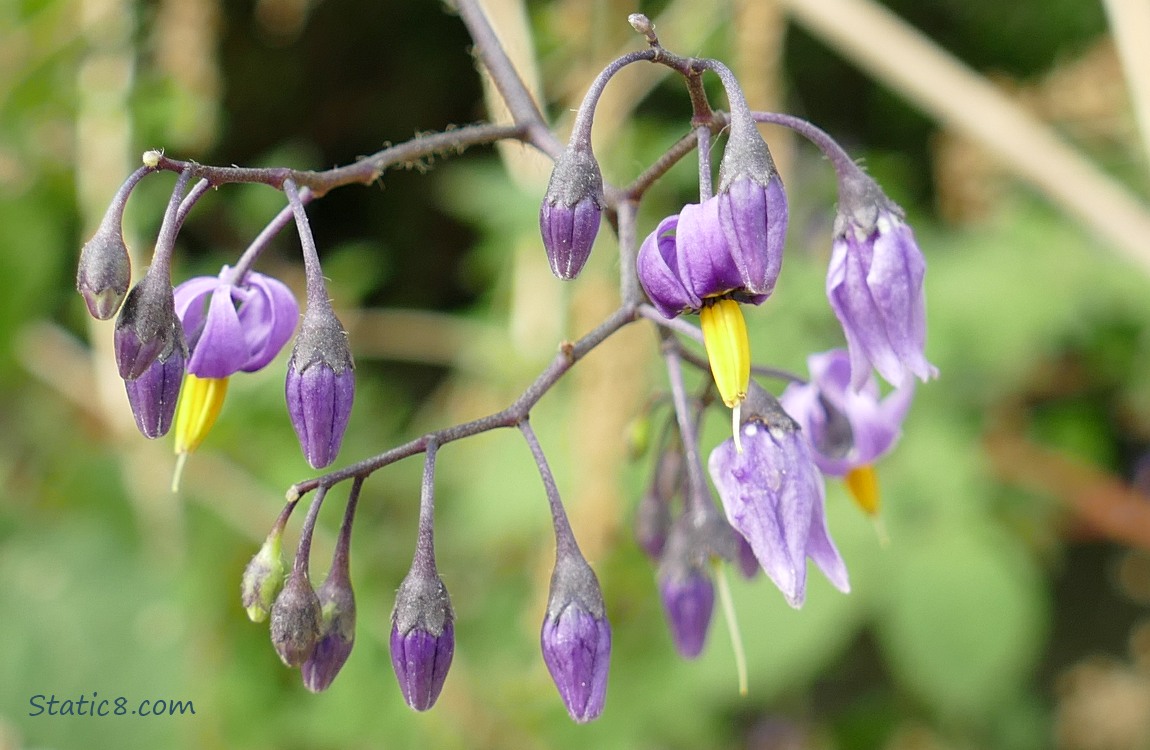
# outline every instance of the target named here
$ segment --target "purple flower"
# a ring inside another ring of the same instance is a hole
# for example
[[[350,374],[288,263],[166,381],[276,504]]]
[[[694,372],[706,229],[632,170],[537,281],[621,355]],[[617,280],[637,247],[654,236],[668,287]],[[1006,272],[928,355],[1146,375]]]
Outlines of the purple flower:
[[[741,301],[760,305],[772,292],[780,270],[787,217],[786,199],[780,179],[775,175],[764,185],[750,178],[735,179],[730,188],[699,204],[687,204],[678,214],[665,218],[643,242],[637,257],[637,272],[641,283],[652,303],[665,317],[672,318],[684,312],[700,310],[706,298],[729,296]]]
[[[447,592],[433,565],[417,558],[397,593],[390,638],[391,660],[402,693],[409,706],[418,711],[428,710],[434,705],[443,687],[454,653],[454,615]]]
[[[808,383],[790,383],[779,398],[787,413],[793,417],[805,432],[814,450],[813,457],[818,468],[826,475],[842,477],[857,467],[871,464],[892,449],[901,433],[901,426],[913,398],[915,382],[911,381],[880,399],[878,382],[871,371],[858,391],[851,387],[852,366],[847,351],[839,349],[809,356],[808,363],[811,379]]]
[[[923,290],[925,263],[910,228],[903,220],[901,210],[887,199],[875,184],[863,175],[858,184],[842,189],[826,285],[828,299],[844,330],[850,355],[852,388],[860,390],[866,382],[872,367],[891,384],[900,386],[913,376],[925,381],[937,376],[937,371],[925,358],[925,299]]]
[[[231,269],[225,265],[218,277],[194,277],[175,288],[175,306],[191,351],[187,366],[188,372],[200,378],[226,378],[238,371],[253,372],[266,366],[290,339],[299,318],[298,306],[290,289],[280,281],[256,272],[249,272],[238,284]]]
[[[602,179],[598,165],[589,147],[569,147],[556,162],[540,211],[540,228],[548,259],[554,274],[561,279],[573,279],[579,274],[588,259],[600,225],[603,200]]]
[[[541,649],[545,663],[571,718],[581,724],[599,717],[604,707],[611,647],[611,630],[606,615],[601,591],[594,573],[579,553],[560,549],[553,572],[546,616],[541,629]]]
[[[730,523],[748,542],[764,570],[794,608],[800,607],[805,599],[807,557],[812,558],[834,586],[845,593],[849,591],[848,573],[842,559],[829,536],[825,517],[823,480],[814,463],[809,444],[797,425],[774,402],[767,412],[752,415],[741,426],[742,451],[737,450],[733,439],[728,439],[714,449],[709,458],[709,471]]]

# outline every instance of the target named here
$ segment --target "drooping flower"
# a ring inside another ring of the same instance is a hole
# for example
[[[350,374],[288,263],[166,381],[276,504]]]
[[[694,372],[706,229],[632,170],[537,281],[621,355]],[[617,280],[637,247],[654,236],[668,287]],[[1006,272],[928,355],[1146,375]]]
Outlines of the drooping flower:
[[[735,409],[745,397],[751,364],[746,326],[739,303],[761,304],[773,291],[781,266],[787,216],[786,194],[763,141],[751,123],[738,139],[733,132],[723,160],[719,194],[698,204],[687,204],[678,214],[664,219],[641,245],[635,264],[639,280],[652,304],[668,319],[690,311],[700,313],[708,359],[723,403]]]
[[[764,570],[793,607],[799,608],[805,600],[808,556],[812,559],[834,586],[844,593],[850,591],[846,566],[829,535],[826,523],[823,479],[816,466],[809,443],[796,422],[786,414],[774,399],[756,386],[752,396],[753,405],[740,427],[742,450],[737,450],[734,439],[728,439],[714,449],[709,457],[709,471],[730,523],[748,542]]]
[[[901,425],[913,399],[914,381],[910,381],[881,398],[878,383],[873,373],[869,373],[861,388],[856,391],[851,385],[851,362],[847,352],[841,349],[811,355],[808,359],[810,382],[789,384],[780,397],[783,407],[800,425],[812,445],[814,461],[821,471],[828,476],[844,477],[857,503],[871,515],[878,511],[878,488],[872,465],[894,447],[901,433]]]
[[[802,427],[814,450],[814,461],[824,475],[844,477],[854,501],[869,514],[879,513],[879,484],[874,473],[874,463],[895,446],[914,395],[914,380],[909,381],[880,399],[879,384],[871,372],[858,390],[851,388],[851,363],[849,354],[840,349],[811,355],[806,362],[811,374],[810,382],[789,384],[779,399],[785,409]]]
[[[226,265],[218,277],[194,277],[175,287],[174,303],[190,352],[186,365],[187,372],[176,414],[175,452],[181,457],[172,486],[177,487],[184,459],[197,448],[214,424],[226,395],[228,378],[236,372],[254,372],[270,363],[291,337],[299,317],[298,306],[290,289],[280,281],[256,272],[249,272],[241,279]]]
[[[924,353],[926,326],[924,289],[925,261],[900,208],[889,200],[873,180],[858,170],[840,186],[840,203],[826,285],[828,299],[843,328],[847,340],[851,364],[851,386],[858,391],[864,386],[872,367],[892,385],[900,386],[913,377],[926,380],[937,376],[937,370],[927,360]]]
[[[254,372],[270,363],[291,337],[299,318],[298,305],[291,290],[282,282],[258,272],[248,272],[242,280],[237,281],[231,268],[225,265],[218,277],[195,277],[180,284],[175,290],[175,309],[182,323],[190,352],[186,371],[200,378],[225,378],[239,371]]]

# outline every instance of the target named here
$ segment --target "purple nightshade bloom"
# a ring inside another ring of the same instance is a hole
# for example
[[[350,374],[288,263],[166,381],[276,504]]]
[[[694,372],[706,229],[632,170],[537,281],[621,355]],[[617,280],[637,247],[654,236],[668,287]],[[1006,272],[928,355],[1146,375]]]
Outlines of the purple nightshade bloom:
[[[346,570],[333,569],[317,593],[322,613],[322,624],[320,633],[311,656],[302,664],[301,669],[304,685],[309,691],[317,693],[327,690],[349,657],[354,644],[356,610],[354,594]]]
[[[157,438],[166,434],[170,429],[174,415],[183,377],[186,358],[182,340],[169,353],[159,355],[139,378],[124,381],[129,402],[139,431],[147,438]]]
[[[547,612],[541,630],[541,646],[544,661],[571,718],[576,722],[585,723],[597,718],[604,709],[611,648],[611,628],[606,616],[601,590],[594,573],[579,553],[560,550],[552,576]]]
[[[345,330],[328,305],[309,305],[290,359],[285,385],[285,393],[289,414],[306,459],[313,468],[322,468],[333,462],[338,454],[350,416],[355,392],[354,366]]]
[[[736,180],[731,189],[699,204],[688,204],[676,215],[664,219],[642,244],[637,257],[637,272],[641,283],[653,305],[667,318],[699,309],[706,298],[729,296],[741,302],[762,303],[772,291],[781,266],[782,246],[786,223],[786,204],[780,180],[776,177],[765,187],[749,179]]]
[[[873,463],[892,449],[900,436],[902,424],[913,398],[914,384],[913,379],[881,399],[877,381],[871,371],[859,390],[854,389],[851,382],[852,366],[848,353],[841,349],[808,356],[808,363],[811,379],[808,383],[790,383],[779,398],[782,406],[798,423],[805,432],[814,450],[813,457],[820,470],[828,476],[844,476],[853,469]]]
[[[728,439],[714,449],[709,458],[709,471],[730,523],[748,542],[764,570],[794,608],[801,607],[805,598],[808,556],[812,559],[835,587],[849,593],[849,581],[845,564],[830,538],[826,523],[823,479],[814,462],[810,445],[797,424],[764,392],[756,388],[757,404],[740,427],[742,450],[737,450],[733,439]],[[767,397],[767,405],[761,405],[761,397]]]
[[[226,378],[238,371],[253,372],[266,366],[279,352],[291,337],[299,318],[299,309],[293,294],[284,283],[258,272],[248,272],[240,283],[236,283],[232,270],[225,265],[218,277],[195,277],[180,284],[175,290],[175,309],[181,320],[191,353],[187,365],[188,372],[201,378]]]
[[[891,384],[899,387],[912,377],[926,380],[937,376],[937,370],[926,360],[924,352],[926,327],[924,285],[925,262],[909,226],[904,222],[902,211],[885,196],[874,182],[861,173],[840,188],[840,203],[826,285],[828,299],[844,330],[851,359],[851,386],[857,390],[863,388],[872,367]]]
[[[398,590],[393,614],[390,641],[392,665],[405,700],[411,708],[420,711],[428,710],[434,705],[443,687],[454,653],[454,615],[447,591],[433,565],[420,560],[418,556]]]
[[[600,225],[603,201],[602,179],[598,164],[589,147],[569,147],[556,161],[540,211],[540,229],[550,265],[556,277],[567,280],[575,278],[581,271],[588,259]]]

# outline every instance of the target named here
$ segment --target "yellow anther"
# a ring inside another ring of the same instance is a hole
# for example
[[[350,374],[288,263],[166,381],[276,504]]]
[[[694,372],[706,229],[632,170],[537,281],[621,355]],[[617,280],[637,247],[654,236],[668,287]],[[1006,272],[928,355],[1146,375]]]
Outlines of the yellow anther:
[[[880,495],[877,475],[872,465],[868,464],[854,468],[848,472],[844,478],[848,489],[857,505],[870,516],[875,516],[879,513]]]
[[[186,372],[182,386],[175,418],[175,453],[179,456],[172,484],[173,491],[177,491],[180,477],[187,455],[198,448],[214,424],[222,407],[227,390],[228,378],[201,378]]]
[[[739,304],[732,299],[718,299],[713,301],[708,300],[700,311],[700,320],[706,349],[712,373],[721,398],[728,407],[734,408],[746,398],[750,375],[750,354],[746,324]]]

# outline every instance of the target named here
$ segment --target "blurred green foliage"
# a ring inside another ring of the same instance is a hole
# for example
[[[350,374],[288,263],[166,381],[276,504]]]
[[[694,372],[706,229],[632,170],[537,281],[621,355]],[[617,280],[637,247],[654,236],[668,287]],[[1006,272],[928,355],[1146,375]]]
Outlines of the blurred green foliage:
[[[807,606],[793,612],[765,580],[731,581],[750,668],[750,694],[740,698],[721,614],[702,659],[686,664],[675,657],[655,593],[652,568],[626,534],[631,507],[612,510],[623,522],[592,562],[602,581],[615,636],[607,711],[589,727],[570,723],[538,655],[538,632],[552,551],[543,488],[519,436],[500,432],[443,448],[437,480],[440,566],[458,617],[456,658],[440,703],[426,715],[407,710],[393,679],[387,647],[392,597],[413,552],[420,466],[414,459],[388,468],[366,484],[351,557],[360,615],[355,652],[329,693],[313,697],[279,664],[262,627],[247,623],[237,597],[240,573],[280,508],[282,488],[308,475],[282,407],[282,363],[234,382],[224,414],[176,497],[163,491],[172,462],[166,447],[119,435],[90,402],[102,367],[78,341],[107,342],[111,324],[89,328],[71,281],[83,233],[74,155],[81,63],[94,48],[79,35],[76,1],[44,0],[0,5],[0,29],[11,36],[0,65],[0,421],[0,747],[393,748],[773,748],[796,736],[803,747],[908,747],[906,737],[925,736],[938,748],[1041,748],[1055,745],[1059,675],[1088,656],[1127,659],[1126,637],[1147,612],[1108,572],[1127,554],[1119,545],[1080,535],[1052,499],[1002,484],[990,470],[982,439],[1006,403],[1026,403],[1029,437],[1127,477],[1150,440],[1150,282],[1037,197],[1011,187],[984,224],[949,226],[932,213],[931,124],[800,31],[790,31],[784,57],[790,102],[853,147],[910,214],[928,260],[929,354],[943,377],[921,387],[899,449],[880,467],[888,547],[835,482],[827,488],[831,529],[851,570],[853,592],[842,597],[816,574]],[[134,3],[129,55],[136,67],[129,108],[134,153],[159,145],[206,163],[326,168],[425,130],[482,119],[483,108],[462,25],[436,3],[331,1],[202,4],[217,10],[216,90],[196,93],[159,60],[155,32],[172,3]],[[535,350],[515,337],[518,317],[553,319],[577,291],[540,276],[546,308],[520,307],[524,246],[534,252],[539,194],[513,183],[490,152],[384,178],[382,189],[342,189],[309,209],[336,299],[345,307],[409,307],[438,314],[444,331],[464,337],[452,365],[361,357],[357,401],[342,460],[367,456],[429,429],[506,405],[550,358],[556,339]],[[775,298],[749,315],[754,351],[773,363],[802,371],[807,353],[842,344],[822,292],[835,187],[817,154],[799,147],[788,179],[793,215],[787,263]],[[977,68],[1034,77],[1105,30],[1094,4],[970,1],[890,4]],[[216,273],[282,206],[278,193],[256,187],[227,187],[204,199],[181,236],[179,274]],[[622,131],[605,135],[604,171],[626,177],[655,158],[687,128],[680,87],[662,85]],[[564,491],[572,496],[589,469],[576,463],[577,384],[564,381],[532,415]],[[193,701],[194,717],[30,717],[32,695],[93,696]],[[547,72],[578,62],[561,30],[573,3],[530,3]],[[643,231],[692,195],[696,172],[689,160],[674,169],[643,207]],[[171,180],[146,179],[128,215],[137,237],[152,236]],[[320,579],[340,515],[341,487],[322,518],[313,574]],[[640,460],[609,479],[633,500],[647,482],[648,464]],[[294,239],[285,232],[267,262],[296,283]],[[1079,377],[1055,399],[1035,385],[1069,360]],[[611,279],[614,241],[601,238],[590,275]],[[696,53],[727,57],[733,31],[727,23]],[[272,24],[263,11],[310,7],[296,27]],[[596,17],[667,6],[599,1]],[[707,424],[707,447],[729,428],[717,419]],[[79,400],[44,371],[82,385]],[[648,391],[665,382],[653,358]],[[219,128],[194,119],[215,108]]]

